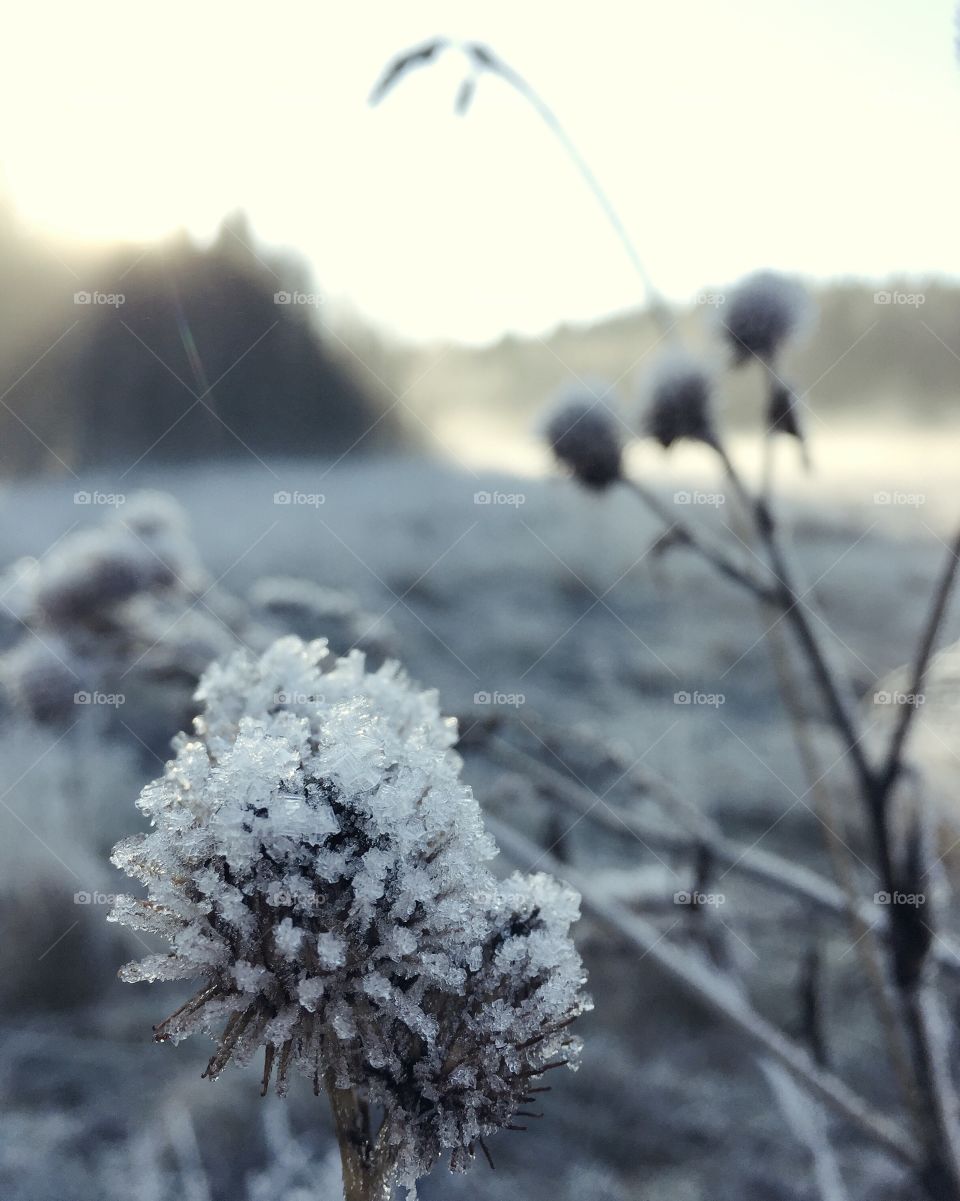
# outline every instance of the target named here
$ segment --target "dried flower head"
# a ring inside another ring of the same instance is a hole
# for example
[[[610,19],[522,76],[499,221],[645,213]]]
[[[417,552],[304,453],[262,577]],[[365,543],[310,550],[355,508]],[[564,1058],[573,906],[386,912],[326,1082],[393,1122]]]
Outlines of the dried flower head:
[[[54,556],[38,578],[35,598],[36,608],[44,619],[54,624],[97,621],[111,608],[150,588],[168,586],[174,581],[165,565],[129,537],[106,537],[98,530],[76,536],[59,556]]]
[[[53,634],[42,640],[34,636],[27,637],[0,658],[0,680],[6,697],[14,708],[24,712],[40,723],[61,723],[76,715],[75,698],[82,681],[87,678],[83,665],[75,659],[69,646]]]
[[[82,624],[101,629],[110,612],[139,594],[186,586],[185,580],[196,582],[198,558],[190,540],[183,511],[172,498],[160,493],[143,493],[136,496],[101,525],[73,534],[42,560],[20,570],[18,581],[20,617],[28,622],[33,618],[58,626]]]
[[[642,406],[644,431],[666,448],[681,439],[697,440],[716,447],[718,440],[712,410],[715,382],[713,374],[706,363],[683,349],[674,348],[662,355],[642,383]]]
[[[719,311],[719,319],[725,335],[734,353],[735,364],[740,365],[755,356],[769,363],[775,358],[788,340],[796,335],[808,322],[812,314],[812,305],[808,292],[799,281],[772,271],[761,271],[748,276],[738,284]]]
[[[602,490],[621,478],[623,441],[619,419],[602,397],[602,385],[593,390],[582,388],[566,392],[556,403],[543,425],[544,435],[558,462],[567,468],[578,482],[588,488]]]
[[[205,706],[193,739],[181,735],[163,777],[144,788],[139,804],[155,828],[116,847],[113,862],[148,887],[148,900],[120,897],[111,919],[167,937],[172,949],[123,968],[126,981],[201,978],[200,992],[156,1028],[156,1039],[176,1041],[202,1030],[218,1043],[205,1074],[215,1078],[230,1060],[243,1064],[264,1049],[264,1090],[272,1076],[281,1094],[292,1071],[299,1071],[337,1098],[351,1090],[383,1114],[375,1151],[404,1182],[411,1183],[446,1153],[455,1169],[464,1168],[483,1137],[512,1122],[543,1071],[560,1064],[576,1065],[579,1047],[566,1028],[585,1007],[582,965],[567,932],[578,913],[577,894],[541,875],[497,882],[485,865],[497,850],[483,829],[479,806],[461,779],[454,721],[439,717],[435,693],[416,691],[394,662],[368,673],[360,653],[332,660],[325,643],[281,638],[257,660],[242,651],[206,672],[196,696]]]

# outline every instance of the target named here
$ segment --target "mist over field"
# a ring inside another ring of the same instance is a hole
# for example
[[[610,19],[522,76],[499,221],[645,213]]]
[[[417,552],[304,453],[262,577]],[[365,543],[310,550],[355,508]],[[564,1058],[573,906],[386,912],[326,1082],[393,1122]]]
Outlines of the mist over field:
[[[5,96],[35,62],[35,98],[0,142],[0,1194],[10,1201],[506,1201],[960,1201],[960,767],[958,457],[960,442],[960,266],[955,255],[955,184],[943,148],[960,120],[949,5],[734,5],[523,13],[496,2],[465,27],[431,0],[400,11],[376,4],[240,18],[225,10],[137,17],[108,5],[82,23],[64,10],[45,34],[23,14]]]

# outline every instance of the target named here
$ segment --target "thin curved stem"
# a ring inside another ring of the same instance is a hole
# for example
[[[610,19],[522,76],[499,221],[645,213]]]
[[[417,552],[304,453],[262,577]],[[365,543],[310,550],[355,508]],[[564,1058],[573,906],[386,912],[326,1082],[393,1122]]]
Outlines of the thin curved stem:
[[[960,565],[960,531],[949,546],[943,570],[935,591],[914,659],[907,693],[908,697],[918,698],[922,694],[938,634],[945,618],[948,604]],[[918,710],[918,704],[908,703],[901,706],[898,720],[893,732],[878,784],[878,790],[884,798],[889,794],[902,769],[904,747],[913,721]]]
[[[665,533],[674,537],[681,543],[694,551],[723,575],[735,582],[759,599],[772,601],[777,594],[765,585],[749,571],[712,546],[692,527],[677,518],[652,490],[632,478],[623,477],[622,481],[665,526]]]
[[[583,155],[555,113],[524,77],[501,58],[495,55],[486,47],[481,47],[481,53],[488,56],[489,66],[528,101],[560,143],[603,211],[644,288],[648,305],[663,332],[668,332],[674,324],[668,308],[646,269],[637,249],[612,201]]]

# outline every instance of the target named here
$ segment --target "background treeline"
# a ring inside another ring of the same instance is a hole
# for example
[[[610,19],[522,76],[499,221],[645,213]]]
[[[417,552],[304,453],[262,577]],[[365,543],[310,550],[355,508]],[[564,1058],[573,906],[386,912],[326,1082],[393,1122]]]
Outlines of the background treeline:
[[[425,446],[427,428],[456,428],[462,438],[486,424],[524,431],[552,393],[573,375],[607,381],[626,402],[664,337],[648,313],[636,310],[583,326],[561,326],[544,338],[508,336],[489,346],[404,345],[324,304],[276,304],[276,292],[312,294],[317,290],[301,261],[262,249],[242,216],[229,217],[211,246],[199,247],[184,235],[154,245],[70,248],[29,233],[0,204],[0,476],[96,467],[258,456],[328,456],[415,444]],[[889,281],[881,285],[845,281],[819,289],[817,334],[798,347],[786,371],[815,410],[913,424],[952,420],[960,403],[960,287],[944,281]],[[718,288],[676,315],[677,329],[687,341],[714,354]],[[760,391],[749,371],[727,381],[728,422],[755,422]],[[77,293],[100,294],[106,303],[76,303]],[[878,288],[892,300],[877,303]]]
[[[7,210],[0,213],[0,472],[9,475],[100,466],[129,466],[143,457],[153,462],[277,455],[337,455],[355,444],[370,449],[398,439],[398,422],[387,411],[392,398],[371,372],[352,366],[346,351],[335,352],[336,339],[324,337],[317,305],[275,303],[276,292],[312,292],[305,270],[294,259],[264,255],[240,217],[228,220],[211,246],[200,249],[184,235],[152,246],[130,246],[81,251],[28,235]]]
[[[814,290],[818,308],[817,326],[787,361],[787,377],[803,392],[813,409],[857,420],[862,413],[885,422],[927,423],[952,420],[960,413],[960,287],[946,282],[891,281],[880,284],[841,282]],[[605,381],[627,404],[636,391],[636,381],[666,341],[648,312],[633,311],[585,326],[562,326],[543,338],[507,337],[487,347],[437,346],[407,350],[394,371],[401,387],[417,379],[412,394],[426,419],[457,407],[469,412],[481,405],[502,427],[514,421],[526,428],[552,392],[572,375]],[[724,378],[724,403],[733,424],[756,423],[763,395],[753,371]],[[676,329],[685,340],[709,354],[717,354],[718,339],[712,329],[718,307],[702,302],[676,314]],[[874,296],[881,291],[892,296],[889,303],[878,303]],[[923,295],[921,304],[905,303],[907,296]],[[722,294],[718,288],[704,296]]]

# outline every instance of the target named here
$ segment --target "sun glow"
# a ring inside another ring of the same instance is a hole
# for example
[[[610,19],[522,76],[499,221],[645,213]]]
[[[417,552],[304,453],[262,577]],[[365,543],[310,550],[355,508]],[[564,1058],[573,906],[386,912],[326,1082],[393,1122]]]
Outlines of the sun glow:
[[[603,35],[586,46],[574,15],[538,3],[523,12],[499,0],[478,10],[428,1],[402,7],[362,0],[348,7],[293,3],[267,30],[253,7],[171,4],[155,11],[125,4],[23,9],[8,24],[0,97],[6,115],[2,180],[19,214],[39,228],[78,240],[151,239],[181,228],[205,238],[230,211],[245,209],[259,238],[303,252],[324,289],[384,324],[414,336],[490,337],[508,329],[538,331],[561,320],[586,320],[638,301],[637,279],[581,181],[534,113],[498,81],[484,79],[467,118],[451,111],[464,65],[452,54],[404,83],[381,109],[367,106],[368,90],[386,60],[399,49],[448,29],[490,42],[546,95],[615,200],[653,278],[667,295],[684,299],[763,264],[813,275],[957,272],[955,147],[960,111],[948,0],[918,6],[853,0],[840,11],[823,0],[798,8],[752,0],[651,11],[602,0],[592,18]]]

